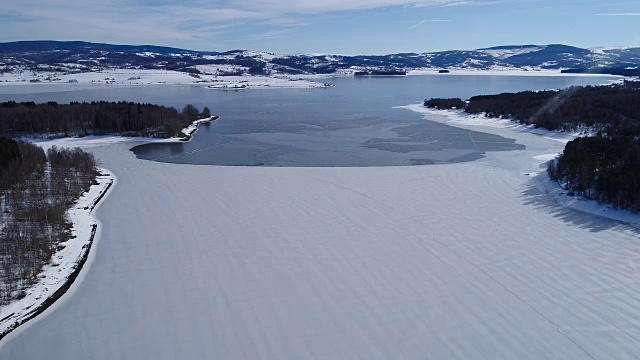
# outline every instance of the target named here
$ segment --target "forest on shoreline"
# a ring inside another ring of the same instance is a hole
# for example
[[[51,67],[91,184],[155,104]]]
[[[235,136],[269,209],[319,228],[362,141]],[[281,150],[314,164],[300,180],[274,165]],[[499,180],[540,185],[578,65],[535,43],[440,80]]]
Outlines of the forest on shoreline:
[[[532,125],[550,130],[558,130],[569,131],[585,126],[601,129],[609,135],[640,135],[640,106],[638,102],[640,98],[640,91],[639,82],[626,82],[620,85],[602,86],[572,87],[558,91],[551,90],[545,91],[526,91],[515,93],[505,93],[494,95],[485,95],[473,96],[467,101],[458,98],[448,99],[433,99],[425,100],[424,106],[438,109],[449,109],[454,108],[463,110],[469,114],[484,114],[488,117],[509,119],[527,125]]]
[[[150,104],[127,102],[72,102],[68,104],[60,104],[53,102],[38,104],[34,102],[9,102],[0,103],[0,135],[12,137],[20,136],[69,137],[115,134],[125,136],[138,136],[164,138],[183,136],[182,129],[190,125],[193,121],[211,116],[210,110],[206,107],[200,112],[195,106],[188,104],[180,111],[174,108]]]
[[[54,146],[45,152],[41,147],[30,143],[0,137],[0,219],[0,297],[0,306],[23,296],[27,288],[35,282],[44,265],[50,262],[53,254],[71,236],[70,225],[66,212],[94,182],[98,174],[97,163],[93,155],[78,148],[72,149],[59,149]]]
[[[550,161],[547,169],[549,177],[561,184],[568,190],[570,195],[578,195],[604,203],[611,204],[617,208],[640,212],[640,141],[630,136],[607,137],[597,136],[577,138],[567,143],[562,155],[558,159]]]
[[[37,277],[43,266],[51,261],[52,256],[71,236],[70,225],[66,213],[80,197],[94,182],[98,174],[96,161],[93,155],[78,149],[59,149],[54,146],[45,152],[41,147],[24,141],[17,141],[11,138],[21,136],[55,138],[61,137],[114,134],[125,136],[139,136],[163,138],[174,137],[189,138],[181,131],[198,120],[211,117],[210,110],[206,107],[201,111],[189,103],[180,112],[174,108],[156,105],[128,102],[72,102],[68,104],[8,101],[0,104],[0,306],[22,297],[29,286],[37,281]]]
[[[558,91],[529,91],[491,95],[474,96],[467,101],[458,98],[425,100],[424,106],[439,109],[458,109],[470,114],[483,114],[488,117],[509,119],[516,122],[549,130],[572,131],[588,127],[595,136],[578,138],[569,142],[560,156],[548,164],[548,176],[562,185],[572,195],[578,195],[623,209],[640,213],[640,82],[626,81],[622,84],[606,86],[573,87]]]

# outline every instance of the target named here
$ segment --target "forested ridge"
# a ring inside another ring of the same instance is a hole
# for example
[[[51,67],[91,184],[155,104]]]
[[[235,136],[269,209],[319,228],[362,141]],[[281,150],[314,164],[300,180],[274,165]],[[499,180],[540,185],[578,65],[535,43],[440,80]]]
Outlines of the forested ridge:
[[[584,126],[591,127],[596,136],[578,138],[568,143],[560,157],[548,164],[548,173],[550,178],[558,182],[568,190],[570,195],[576,195],[613,205],[618,208],[640,212],[640,139],[640,82],[626,82],[620,85],[588,87],[574,87],[559,91],[549,91],[510,93],[496,95],[474,96],[466,102],[460,99],[434,99],[426,100],[424,106],[441,109],[459,108],[470,114],[484,114],[489,117],[503,117],[525,124],[552,130],[574,130]]]
[[[0,163],[0,305],[21,297],[28,286],[35,282],[44,265],[50,261],[53,253],[71,236],[70,225],[65,213],[93,183],[98,173],[94,156],[79,149],[60,149],[53,147],[46,152],[40,147],[29,143],[0,137],[1,155]]]
[[[186,105],[181,112],[174,108],[156,105],[130,102],[72,102],[68,104],[60,104],[53,102],[38,104],[34,102],[9,102],[0,103],[0,135],[11,136],[17,136],[21,135],[36,136],[40,135],[57,137],[114,134],[129,136],[142,136],[164,138],[182,135],[181,130],[199,118],[211,116],[209,109],[205,107],[201,113],[194,105]]]

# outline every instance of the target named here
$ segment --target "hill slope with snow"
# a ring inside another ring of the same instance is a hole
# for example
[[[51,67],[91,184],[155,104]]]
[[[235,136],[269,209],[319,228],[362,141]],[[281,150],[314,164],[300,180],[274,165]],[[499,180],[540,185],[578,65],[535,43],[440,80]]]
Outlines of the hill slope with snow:
[[[224,52],[206,52],[147,45],[138,46],[101,44],[81,42],[33,41],[24,42],[0,43],[0,82],[13,81],[11,75],[21,74],[23,79],[38,80],[23,74],[49,74],[38,81],[45,82],[60,82],[63,76],[117,69],[174,71],[197,77],[201,75],[227,76],[250,75],[306,75],[329,74],[352,74],[359,71],[398,69],[406,71],[420,69],[495,70],[557,70],[571,68],[613,67],[618,68],[638,67],[640,63],[640,48],[609,48],[585,49],[563,45],[528,45],[502,46],[473,50],[457,50],[436,52],[349,56],[345,55],[317,54],[286,55],[255,51],[235,50]]]

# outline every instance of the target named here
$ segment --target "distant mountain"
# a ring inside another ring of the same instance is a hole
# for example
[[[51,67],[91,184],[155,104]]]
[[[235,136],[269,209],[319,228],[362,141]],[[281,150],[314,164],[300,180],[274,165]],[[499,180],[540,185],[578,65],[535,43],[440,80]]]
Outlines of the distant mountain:
[[[536,70],[544,69],[557,70],[572,68],[584,69],[595,68],[631,68],[640,66],[640,48],[609,48],[587,49],[558,44],[548,45],[525,45],[503,46],[479,49],[420,53],[405,53],[385,55],[368,55],[350,56],[323,54],[281,55],[263,52],[236,50],[224,52],[207,52],[148,45],[115,45],[84,42],[30,41],[0,43],[0,72],[25,70],[36,71],[82,72],[116,68],[177,70],[194,74],[203,73],[218,75],[256,74],[263,75],[292,74],[325,74],[366,72],[373,73],[393,70],[446,69],[503,70],[513,69]]]
[[[606,58],[602,54],[598,54],[586,49],[563,45],[554,44],[532,48],[531,46],[525,50],[503,59],[503,60],[516,67],[537,67],[545,69],[555,69],[597,66],[599,63],[606,62]],[[610,65],[607,61],[606,65]]]
[[[609,49],[601,50],[601,53],[610,58],[615,60],[616,62],[628,65],[628,67],[638,67],[638,64],[640,64],[640,48],[618,48],[616,49]]]
[[[495,57],[501,60],[503,60],[513,56],[541,50],[543,47],[535,45],[518,45],[514,46],[500,46],[481,49],[477,50]]]
[[[77,41],[71,42],[45,41],[22,41],[16,42],[0,43],[0,62],[9,65],[45,65],[76,64],[90,66],[121,67],[170,67],[190,64],[195,59],[204,56],[218,54],[211,52],[202,52],[166,47],[147,45],[140,46],[101,44]]]

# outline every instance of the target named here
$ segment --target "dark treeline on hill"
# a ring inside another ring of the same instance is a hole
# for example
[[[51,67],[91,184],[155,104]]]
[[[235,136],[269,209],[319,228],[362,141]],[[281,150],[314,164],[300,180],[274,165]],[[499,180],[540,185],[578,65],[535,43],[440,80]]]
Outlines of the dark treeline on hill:
[[[37,280],[37,275],[45,264],[49,262],[54,251],[70,237],[69,224],[65,213],[74,203],[93,183],[97,174],[96,163],[94,156],[79,149],[58,149],[54,147],[45,152],[41,147],[28,143],[0,137],[0,148],[11,150],[12,156],[3,156],[0,166],[0,250],[0,305],[24,295],[24,289]]]
[[[581,196],[601,202],[611,204],[619,208],[639,212],[640,208],[640,142],[632,137],[621,136],[616,138],[598,137],[592,137],[578,138],[568,143],[559,159],[549,163],[548,172],[550,177],[565,186],[567,190]]]
[[[640,88],[636,87],[634,82],[628,82],[623,85],[586,87],[573,87],[559,91],[526,91],[518,93],[506,93],[495,95],[473,96],[464,106],[465,113],[474,114],[485,114],[489,117],[497,117],[508,118],[521,123],[551,130],[573,130],[584,125],[597,127],[602,129],[610,135],[640,135]],[[425,101],[424,106],[438,108],[451,108],[445,105],[451,104],[459,109],[462,99],[431,99]]]
[[[466,103],[462,99],[458,98],[436,98],[430,99],[425,101],[424,104],[426,107],[433,108],[441,110],[448,109],[465,109]]]
[[[41,134],[49,136],[78,136],[108,134],[118,134],[126,136],[143,136],[164,138],[181,135],[181,130],[199,118],[210,116],[210,111],[206,106],[201,114],[194,105],[186,105],[181,112],[173,108],[156,105],[127,102],[100,102],[60,104],[53,102],[38,104],[31,102],[25,102],[19,103],[11,101],[0,104],[0,134],[13,136],[26,134],[33,135]]]

